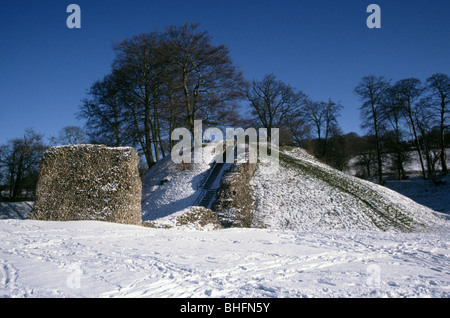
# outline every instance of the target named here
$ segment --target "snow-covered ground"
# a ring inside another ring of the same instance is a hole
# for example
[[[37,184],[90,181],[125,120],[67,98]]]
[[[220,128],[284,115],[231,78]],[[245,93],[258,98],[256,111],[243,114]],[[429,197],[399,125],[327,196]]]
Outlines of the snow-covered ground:
[[[450,175],[447,175],[440,178],[444,182],[441,184],[434,184],[432,180],[424,180],[421,175],[416,176],[412,176],[407,180],[388,180],[385,185],[386,187],[395,191],[413,200],[418,203],[428,207],[436,211],[442,212],[450,215]]]
[[[450,297],[450,237],[447,229],[416,233],[399,233],[375,231],[337,230],[284,231],[261,229],[231,229],[212,231],[197,231],[178,229],[167,230],[90,221],[68,222],[49,222],[22,220],[1,220],[0,228],[0,296],[5,297],[231,297]]]

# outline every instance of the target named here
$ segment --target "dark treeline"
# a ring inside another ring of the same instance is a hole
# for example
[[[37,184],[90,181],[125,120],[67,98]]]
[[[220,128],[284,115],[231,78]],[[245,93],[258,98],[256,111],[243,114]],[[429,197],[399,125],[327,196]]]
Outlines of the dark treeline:
[[[7,142],[6,144],[0,146],[0,198],[2,197],[1,193],[4,192],[8,193],[7,197],[13,200],[21,198],[26,199],[34,197],[34,192],[38,178],[40,161],[43,153],[47,147],[44,143],[43,139],[43,135],[37,133],[31,129],[27,129],[24,134],[23,138],[16,138]]]
[[[115,56],[109,74],[92,84],[81,103],[77,117],[85,121],[85,127],[70,126],[62,128],[58,136],[45,143],[42,136],[29,128],[23,136],[0,146],[0,194],[14,200],[24,196],[32,197],[37,180],[40,160],[45,149],[52,145],[62,144],[95,143],[111,146],[133,146],[141,153],[143,171],[170,154],[174,141],[170,137],[174,128],[185,127],[194,132],[194,120],[203,120],[203,128],[218,127],[266,128],[270,137],[272,128],[280,128],[280,146],[300,146],[322,161],[343,172],[352,166],[361,178],[376,178],[382,185],[386,176],[393,175],[400,179],[407,178],[406,165],[412,161],[416,152],[423,178],[434,178],[438,172],[447,173],[445,148],[449,147],[448,114],[450,95],[450,80],[447,75],[438,73],[431,76],[424,82],[414,78],[403,79],[395,82],[380,76],[365,76],[353,90],[360,98],[361,126],[368,132],[363,137],[353,133],[344,134],[339,124],[339,117],[344,106],[330,98],[322,101],[311,100],[304,92],[281,81],[272,73],[258,80],[246,81],[241,71],[233,63],[226,45],[214,45],[208,32],[199,30],[198,25],[185,24],[132,37],[114,45]]]
[[[361,107],[362,127],[366,128],[371,136],[368,143],[367,148],[361,156],[360,166],[366,166],[365,175],[368,177],[377,176],[379,184],[383,184],[384,169],[395,172],[399,179],[407,178],[404,166],[412,160],[412,151],[416,152],[422,175],[424,179],[430,178],[434,180],[437,172],[448,173],[445,148],[449,146],[448,139],[448,120],[450,93],[450,79],[446,74],[437,73],[429,77],[423,84],[418,78],[411,78],[403,79],[393,82],[382,77],[370,76],[364,77],[354,91],[361,99],[362,103]],[[373,161],[376,162],[374,172]]]

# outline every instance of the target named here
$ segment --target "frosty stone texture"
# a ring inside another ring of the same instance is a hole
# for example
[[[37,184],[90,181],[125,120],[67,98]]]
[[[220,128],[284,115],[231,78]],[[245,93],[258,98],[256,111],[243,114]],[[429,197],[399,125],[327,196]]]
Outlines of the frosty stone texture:
[[[129,224],[141,224],[141,196],[142,186],[138,170],[139,159],[135,150],[129,147],[111,148],[100,145],[75,145],[50,148],[44,153],[36,192],[37,200],[29,218],[39,220],[67,221],[74,220],[93,220]]]
[[[238,227],[251,227],[253,218],[255,201],[252,188],[249,185],[257,166],[256,164],[247,162],[245,163],[237,164],[232,172],[228,173],[222,181],[216,195],[216,199],[212,206],[212,210],[230,216],[230,212],[232,214],[233,226]]]

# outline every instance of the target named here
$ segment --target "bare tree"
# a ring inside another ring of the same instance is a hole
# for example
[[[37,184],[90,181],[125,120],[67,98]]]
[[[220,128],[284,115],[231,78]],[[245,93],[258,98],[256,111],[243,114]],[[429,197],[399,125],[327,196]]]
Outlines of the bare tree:
[[[3,155],[0,162],[0,166],[5,170],[8,178],[10,197],[14,201],[22,195],[24,180],[31,178],[34,178],[34,183],[37,182],[37,173],[39,169],[39,163],[42,155],[46,147],[43,143],[43,136],[34,132],[32,129],[27,129],[24,134],[23,138],[18,138],[11,140],[6,144],[1,146]]]
[[[291,135],[294,145],[304,148],[307,148],[309,142],[312,137],[312,126],[305,118],[302,114],[294,117],[286,122],[287,127]]]
[[[356,159],[354,165],[357,170],[357,176],[361,177],[366,179],[371,178],[376,175],[377,167],[377,155],[373,145],[375,144],[375,137],[372,135],[367,135],[361,137],[353,146],[355,154]]]
[[[303,115],[306,120],[313,128],[316,134],[317,138],[318,147],[314,147],[314,154],[318,157],[320,157],[322,153],[321,151],[322,147],[322,143],[324,124],[326,121],[325,112],[326,102],[318,102],[308,101],[302,111]]]
[[[176,128],[184,126],[186,122],[184,107],[184,93],[181,89],[182,80],[180,78],[180,74],[176,73],[176,68],[169,60],[161,75],[162,80],[161,93],[161,108],[160,117],[162,120],[159,133],[163,133],[164,129],[167,136],[170,136],[172,131]],[[168,137],[168,144],[170,150],[173,146],[173,140]],[[162,137],[159,141],[163,142]],[[160,148],[164,150],[164,147]]]
[[[450,97],[450,78],[445,74],[440,73],[436,73],[429,77],[426,82],[428,86],[428,90],[430,91],[432,100],[431,107],[438,111],[439,115],[440,143],[440,158],[442,170],[443,174],[448,172],[446,161],[445,138],[445,132],[448,126],[446,122],[449,113]]]
[[[291,121],[291,126],[297,117],[301,114],[302,108],[306,103],[307,97],[304,93],[276,79],[275,75],[269,74],[264,77],[261,81],[253,81],[247,93],[247,98],[250,104],[254,118],[262,125],[262,127],[267,129],[268,135],[270,141],[271,131],[272,128],[282,128],[290,126],[286,123]]]
[[[321,156],[325,158],[328,154],[328,148],[327,148],[330,136],[337,137],[341,131],[338,125],[337,118],[338,118],[343,107],[342,105],[333,101],[330,98],[326,104],[323,111],[324,115],[325,136],[323,148]]]
[[[161,36],[158,32],[153,32],[138,35],[123,41],[115,46],[116,56],[113,66],[119,79],[120,86],[119,86],[121,101],[126,107],[129,120],[133,125],[136,140],[139,144],[145,156],[148,165],[150,166],[160,159],[160,152],[158,140],[158,127],[160,100],[161,75],[164,65],[160,58],[159,51]]]
[[[315,155],[319,158],[325,158],[328,154],[328,144],[331,134],[339,131],[337,120],[339,113],[343,108],[343,106],[331,100],[331,97],[327,102],[323,101],[317,102],[308,101],[302,111],[305,118],[314,129],[317,136],[317,145],[314,151]],[[332,137],[336,137],[335,133]]]
[[[193,132],[194,120],[199,119],[203,120],[205,125],[212,124],[225,125],[236,118],[237,101],[244,97],[244,80],[241,72],[237,71],[230,58],[228,49],[223,45],[213,45],[208,33],[198,31],[198,25],[184,25],[180,27],[174,26],[170,27],[164,32],[156,31],[138,35],[114,45],[116,55],[111,74],[93,85],[89,93],[90,98],[84,100],[79,116],[87,119],[87,126],[90,136],[100,136],[99,140],[106,140],[117,145],[134,145],[143,154],[149,167],[166,155],[167,146],[171,146],[171,131],[179,125],[187,126]]]
[[[119,85],[117,77],[117,71],[106,76],[92,85],[88,92],[89,98],[82,99],[82,104],[76,116],[81,119],[86,119],[86,130],[90,138],[90,142],[101,143],[106,145],[119,147],[130,143],[131,137],[129,133],[129,129],[126,129],[127,123],[124,117],[124,107],[120,100],[120,96]]]
[[[342,171],[348,168],[348,164],[351,157],[348,145],[349,139],[350,139],[348,135],[344,135],[342,130],[337,123],[330,126],[328,133],[326,148],[326,153],[324,153],[323,160],[329,165],[341,171]]]
[[[435,183],[436,179],[436,164],[439,160],[441,156],[440,151],[440,132],[438,126],[436,126],[437,119],[436,121],[437,114],[433,110],[432,103],[430,98],[422,98],[417,104],[414,114],[417,128],[421,135],[421,142],[423,145],[423,152],[425,156],[427,164],[428,175]]]
[[[378,173],[379,183],[383,185],[383,168],[380,138],[380,131],[384,120],[383,105],[383,98],[390,86],[389,82],[383,77],[377,77],[372,75],[363,78],[359,85],[354,90],[355,93],[360,96],[361,100],[363,103],[360,108],[361,112],[361,116],[363,121],[362,126],[364,128],[369,128],[373,130],[375,136],[376,148],[376,154],[378,166]]]
[[[211,124],[217,125],[222,124],[228,119],[228,115],[235,113],[235,102],[244,97],[244,81],[242,73],[234,65],[230,57],[228,48],[224,45],[213,45],[208,32],[198,30],[198,24],[185,24],[181,27],[175,26],[169,27],[164,35],[165,39],[161,45],[162,53],[168,60],[172,74],[179,81],[178,86],[183,92],[186,124],[190,131],[194,132],[194,120],[202,119],[206,125]]]
[[[60,144],[68,145],[72,145],[84,143],[86,140],[86,135],[84,131],[81,127],[77,126],[68,126],[64,127],[60,130],[59,135],[57,139]]]
[[[414,139],[419,158],[420,163],[423,177],[425,179],[427,178],[426,171],[424,166],[422,154],[422,150],[418,136],[417,131],[417,122],[415,119],[416,106],[422,94],[424,89],[419,79],[413,78],[409,78],[407,79],[403,79],[396,82],[392,89],[395,95],[396,101],[400,106],[403,113],[409,125],[412,135]]]
[[[389,152],[389,156],[391,160],[391,169],[396,172],[399,180],[407,178],[404,166],[411,158],[407,144],[404,139],[405,131],[405,119],[402,111],[402,107],[395,95],[395,91],[391,88],[386,92],[383,104],[384,106],[382,110],[384,113],[384,118],[387,125],[383,126],[384,130],[383,135],[386,140],[387,151]]]

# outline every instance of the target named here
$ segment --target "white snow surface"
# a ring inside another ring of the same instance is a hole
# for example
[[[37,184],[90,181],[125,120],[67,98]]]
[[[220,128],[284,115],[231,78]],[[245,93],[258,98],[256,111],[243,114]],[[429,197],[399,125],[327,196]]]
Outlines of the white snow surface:
[[[208,145],[202,149],[203,153],[203,162],[192,162],[184,167],[180,164],[176,164],[172,162],[170,156],[164,158],[153,166],[146,174],[143,179],[143,195],[142,212],[144,221],[152,221],[167,217],[171,218],[172,214],[184,209],[188,208],[193,205],[201,193],[201,186],[208,176],[214,160],[217,155],[214,151],[214,145]]]
[[[23,220],[0,220],[0,297],[93,297],[97,298],[156,297],[170,298],[199,297],[256,297],[261,298],[290,297],[450,297],[450,237],[447,229],[435,229],[431,232],[403,233],[352,230],[290,231],[259,229],[231,229],[212,231],[199,231],[176,229],[167,230],[92,221],[64,222],[50,222]]]

